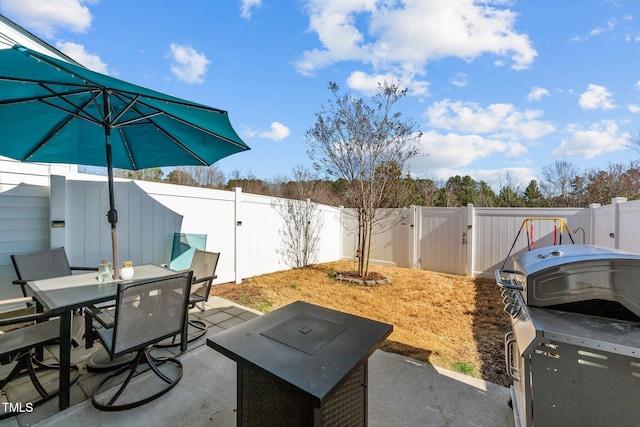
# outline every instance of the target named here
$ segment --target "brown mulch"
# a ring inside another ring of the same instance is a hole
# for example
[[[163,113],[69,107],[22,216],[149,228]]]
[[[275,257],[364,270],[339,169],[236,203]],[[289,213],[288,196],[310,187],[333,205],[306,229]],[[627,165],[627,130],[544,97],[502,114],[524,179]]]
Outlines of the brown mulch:
[[[457,370],[506,387],[510,382],[505,374],[503,340],[504,334],[510,329],[508,316],[504,311],[499,291],[492,280],[459,276],[414,269],[374,265],[370,266],[376,277],[388,277],[392,282],[376,286],[363,286],[334,280],[336,272],[352,271],[355,266],[349,262],[335,262],[300,269],[296,269],[258,276],[245,280],[241,285],[225,284],[212,287],[212,294],[267,312],[299,300],[392,324],[395,330],[380,349],[397,353],[449,369]]]

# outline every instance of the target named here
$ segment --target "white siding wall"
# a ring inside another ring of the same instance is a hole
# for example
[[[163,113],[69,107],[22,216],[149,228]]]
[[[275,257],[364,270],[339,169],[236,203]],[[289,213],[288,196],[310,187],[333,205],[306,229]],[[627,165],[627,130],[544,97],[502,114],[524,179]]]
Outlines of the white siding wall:
[[[25,164],[0,158],[0,298],[6,298],[21,295],[19,287],[10,284],[16,277],[10,258],[10,254],[41,250],[49,247],[49,167],[45,165],[33,164]]]

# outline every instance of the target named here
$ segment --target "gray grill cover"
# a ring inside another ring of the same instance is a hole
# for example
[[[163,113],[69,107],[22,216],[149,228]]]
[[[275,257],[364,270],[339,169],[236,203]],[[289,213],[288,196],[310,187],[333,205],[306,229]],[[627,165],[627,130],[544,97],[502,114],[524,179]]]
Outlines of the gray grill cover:
[[[523,296],[527,305],[541,307],[567,303],[600,299],[618,302],[640,317],[640,255],[607,248],[588,245],[559,245],[540,248],[513,256],[514,268],[518,273],[514,276],[517,283],[524,287]]]

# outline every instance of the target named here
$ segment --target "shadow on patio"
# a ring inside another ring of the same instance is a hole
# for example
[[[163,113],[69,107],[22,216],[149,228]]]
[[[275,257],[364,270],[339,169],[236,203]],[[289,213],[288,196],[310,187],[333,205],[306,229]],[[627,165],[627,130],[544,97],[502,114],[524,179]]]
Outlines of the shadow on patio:
[[[95,384],[106,374],[87,372],[83,363],[94,350],[76,349],[72,356],[74,362],[83,364],[82,375],[72,389],[70,408],[60,413],[57,408],[57,397],[27,413],[0,421],[0,427],[33,425],[70,427],[83,425],[100,426],[125,425],[131,426],[170,425],[213,426],[236,426],[236,363],[206,346],[204,337],[189,345],[188,352],[180,357],[184,365],[184,376],[178,385],[166,395],[138,408],[117,412],[102,412],[92,406],[90,396]],[[368,419],[370,426],[440,426],[444,425],[465,426],[498,426],[513,425],[513,416],[508,406],[509,392],[507,388],[446,370],[399,355],[378,350],[369,358]],[[196,312],[198,317],[203,317],[210,325],[207,335],[215,334],[259,315],[259,313],[218,297],[210,297],[205,313]],[[134,379],[135,387],[146,387],[144,372]],[[24,394],[17,394],[19,401],[26,401]],[[9,398],[18,390],[6,390]]]

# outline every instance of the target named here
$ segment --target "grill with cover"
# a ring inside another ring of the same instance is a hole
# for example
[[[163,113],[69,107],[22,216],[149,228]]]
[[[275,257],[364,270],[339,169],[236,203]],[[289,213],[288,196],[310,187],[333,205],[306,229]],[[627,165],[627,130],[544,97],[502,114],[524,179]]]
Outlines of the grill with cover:
[[[588,245],[560,245],[536,249],[511,257],[512,269],[503,268],[496,272],[497,283],[501,287],[505,309],[511,316],[512,330],[505,337],[506,369],[513,380],[512,399],[516,426],[558,426],[577,425],[600,426],[622,426],[637,425],[640,419],[640,270],[640,255]]]

